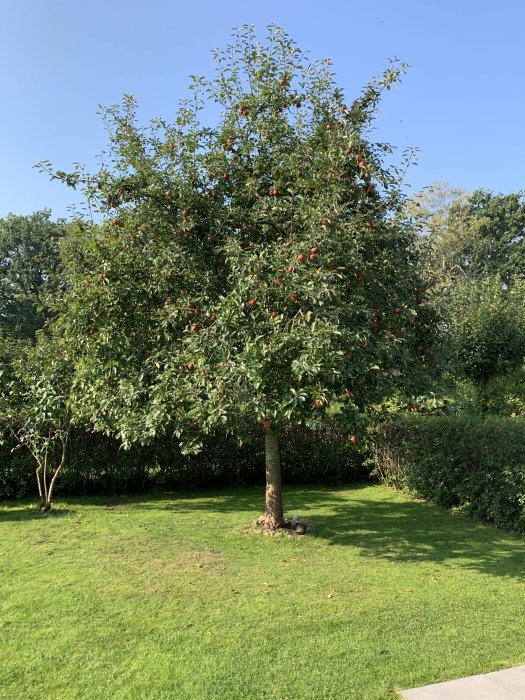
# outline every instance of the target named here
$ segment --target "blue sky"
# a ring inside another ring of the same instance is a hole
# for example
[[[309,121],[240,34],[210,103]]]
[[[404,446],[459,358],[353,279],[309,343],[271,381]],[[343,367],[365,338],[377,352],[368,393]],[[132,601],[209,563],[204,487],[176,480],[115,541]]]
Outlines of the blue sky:
[[[507,193],[525,188],[525,40],[525,0],[330,0],[284,0],[271,2],[150,0],[141,2],[118,0],[27,0],[19,2],[0,2],[0,92],[2,108],[0,114],[0,217],[10,212],[24,215],[47,206],[55,217],[68,215],[68,205],[74,202],[74,193],[31,167],[39,160],[48,159],[57,167],[67,171],[75,161],[93,165],[106,140],[97,107],[119,102],[123,93],[133,93],[139,102],[142,120],[158,116],[170,119],[186,89],[189,73],[210,74],[213,66],[210,49],[227,45],[232,28],[245,23],[254,24],[263,38],[267,24],[278,23],[314,58],[332,57],[338,81],[349,102],[372,76],[381,72],[394,55],[412,66],[401,87],[385,96],[375,135],[402,150],[409,145],[420,148],[419,162],[408,175],[413,191],[440,179],[470,190],[480,187]]]

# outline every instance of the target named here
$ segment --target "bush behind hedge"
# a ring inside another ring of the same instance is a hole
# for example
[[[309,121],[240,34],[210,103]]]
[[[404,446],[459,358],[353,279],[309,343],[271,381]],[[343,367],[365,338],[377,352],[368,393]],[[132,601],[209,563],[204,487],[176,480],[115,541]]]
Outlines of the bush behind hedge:
[[[502,527],[525,531],[525,419],[493,417],[483,418],[457,414],[456,416],[407,416],[392,422],[380,430],[375,439],[374,458],[379,475],[388,483],[411,491],[446,508],[460,508],[474,517]]]
[[[71,435],[65,471],[57,481],[56,494],[72,496],[83,495],[139,493],[155,490],[198,489],[244,485],[264,484],[264,436],[261,428],[256,428],[251,443],[240,446],[232,436],[219,433],[207,437],[202,453],[194,456],[185,456],[181,454],[176,440],[168,437],[161,438],[146,446],[136,446],[125,452],[117,441],[100,434],[89,433],[78,429]],[[283,477],[284,483],[318,483],[347,484],[368,478],[369,470],[365,465],[363,455],[347,444],[344,436],[334,423],[326,433],[315,433],[306,429],[291,426],[284,430],[281,439]],[[0,448],[0,498],[17,498],[34,495],[36,491],[34,464],[28,452],[9,442]]]

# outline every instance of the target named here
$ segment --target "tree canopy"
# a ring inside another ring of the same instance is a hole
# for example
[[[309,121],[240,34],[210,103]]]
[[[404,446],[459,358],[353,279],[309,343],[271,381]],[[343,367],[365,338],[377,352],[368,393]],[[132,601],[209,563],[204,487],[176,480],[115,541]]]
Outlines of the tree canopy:
[[[58,277],[60,262],[59,242],[66,232],[65,221],[52,222],[50,210],[42,210],[27,216],[10,215],[0,221],[0,335],[21,339],[33,339],[37,330],[42,328],[48,316],[47,309],[47,297],[59,287],[60,281]]]
[[[119,436],[127,444],[173,430],[186,451],[198,450],[201,435],[219,424],[242,439],[251,425],[261,423],[267,439],[267,524],[273,528],[283,523],[278,462],[278,429],[287,422],[319,429],[334,416],[346,426],[351,444],[358,442],[361,422],[368,409],[396,387],[405,386],[431,364],[434,328],[421,274],[415,228],[403,213],[404,200],[399,171],[383,165],[390,146],[371,143],[366,137],[383,91],[398,83],[405,67],[394,64],[348,107],[327,61],[311,61],[281,29],[272,26],[266,44],[258,42],[251,27],[240,28],[227,50],[215,52],[216,74],[209,80],[195,76],[173,124],[159,119],[144,127],[137,125],[135,101],[130,97],[104,113],[110,139],[110,158],[97,173],[54,171],[48,162],[42,166],[69,185],[84,186],[91,207],[103,213],[103,226],[84,225],[85,244],[77,249],[66,310],[59,323],[75,358],[73,402],[77,414],[97,428]],[[215,126],[202,116],[208,103],[220,105],[222,112]]]
[[[429,276],[433,279],[435,291],[439,294],[449,290],[457,282],[463,282],[489,275],[499,275],[504,284],[509,285],[515,280],[525,278],[525,193],[495,194],[487,190],[479,189],[471,193],[451,186],[446,183],[436,183],[415,195],[408,204],[408,209],[422,229],[427,245]]]

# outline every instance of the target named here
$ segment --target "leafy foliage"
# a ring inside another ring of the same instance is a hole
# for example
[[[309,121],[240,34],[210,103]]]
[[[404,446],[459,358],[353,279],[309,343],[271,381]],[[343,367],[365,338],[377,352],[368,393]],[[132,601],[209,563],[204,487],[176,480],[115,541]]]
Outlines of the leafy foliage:
[[[439,416],[425,417],[406,417],[393,422],[383,428],[376,441],[376,456],[379,470],[384,479],[398,486],[406,487],[420,495],[445,507],[459,508],[477,518],[492,522],[498,526],[525,531],[525,421],[521,418],[515,419],[488,417],[484,420],[474,416],[459,415],[452,417]]]
[[[0,369],[0,379],[6,379],[0,399],[0,428],[14,439],[20,446],[28,449],[36,464],[36,478],[43,511],[47,512],[51,507],[55,483],[64,465],[71,420],[67,406],[70,383],[70,368],[65,351],[58,338],[40,333],[35,346],[28,345],[17,360]]]
[[[451,359],[466,376],[484,384],[491,378],[521,366],[525,355],[525,284],[518,280],[509,288],[505,288],[498,277],[487,277],[480,280],[456,285],[447,306],[449,345]]]
[[[21,339],[34,339],[36,331],[42,328],[47,319],[48,296],[60,288],[59,272],[60,268],[59,242],[66,232],[66,224],[62,221],[52,222],[50,210],[42,210],[27,216],[10,215],[0,221],[0,335]]]
[[[433,280],[434,291],[441,295],[451,289],[456,282],[464,282],[486,276],[499,275],[503,283],[508,285],[515,280],[523,279],[525,275],[525,204],[524,193],[497,194],[481,189],[469,193],[464,190],[452,187],[446,183],[436,183],[415,195],[407,204],[407,209],[421,227],[426,243],[428,271]]]
[[[202,450],[196,455],[182,455],[173,439],[167,436],[159,437],[147,445],[134,445],[128,450],[122,450],[118,440],[99,433],[93,433],[75,426],[70,433],[63,472],[55,485],[56,497],[101,494],[126,494],[179,489],[198,489],[262,484],[265,478],[260,466],[264,459],[264,441],[260,430],[255,430],[251,441],[240,446],[232,436],[218,430],[204,437]],[[369,470],[364,464],[364,454],[347,443],[345,437],[334,423],[321,432],[315,433],[304,428],[285,427],[281,435],[283,463],[283,477],[287,483],[315,483],[346,484],[367,480]],[[29,451],[16,449],[17,442],[7,435],[2,446],[0,443],[0,498],[18,498],[31,495],[34,490],[34,461]]]
[[[453,216],[466,217],[477,232],[464,265],[491,275],[499,275],[504,283],[509,286],[514,280],[525,280],[525,193],[497,194],[484,190],[476,190],[468,199],[457,207],[457,213],[453,210]]]
[[[397,83],[404,68],[395,66],[367,87],[362,96],[347,108],[326,61],[310,63],[281,29],[272,28],[267,47],[257,43],[250,27],[241,29],[226,52],[216,51],[217,76],[209,81],[194,76],[189,99],[182,102],[175,125],[157,119],[149,128],[138,128],[133,98],[104,112],[111,140],[111,164],[94,175],[54,173],[54,177],[84,183],[92,204],[109,217],[84,250],[68,300],[64,329],[78,356],[75,383],[76,409],[97,428],[118,434],[126,444],[173,428],[187,449],[196,449],[200,433],[222,424],[240,434],[257,421],[270,421],[277,426],[289,421],[319,429],[331,412],[353,427],[366,406],[406,378],[413,357],[405,350],[417,346],[423,362],[428,362],[419,341],[417,297],[422,294],[413,229],[399,217],[402,200],[397,173],[383,168],[380,157],[389,147],[368,143],[363,135],[374,114],[382,91]],[[220,104],[224,110],[217,127],[202,126],[198,119],[207,99]]]

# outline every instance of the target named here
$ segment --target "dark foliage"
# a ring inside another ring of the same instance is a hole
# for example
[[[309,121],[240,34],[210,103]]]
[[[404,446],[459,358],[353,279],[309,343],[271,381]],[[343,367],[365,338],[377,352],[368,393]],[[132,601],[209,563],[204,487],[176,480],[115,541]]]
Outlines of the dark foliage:
[[[378,471],[384,480],[398,487],[404,487],[446,508],[458,508],[474,517],[502,527],[525,531],[525,420],[494,417],[482,418],[464,415],[451,417],[439,416],[411,416],[393,422],[382,429],[376,438],[375,455]]]

